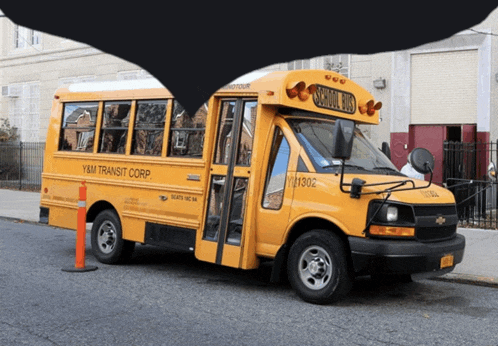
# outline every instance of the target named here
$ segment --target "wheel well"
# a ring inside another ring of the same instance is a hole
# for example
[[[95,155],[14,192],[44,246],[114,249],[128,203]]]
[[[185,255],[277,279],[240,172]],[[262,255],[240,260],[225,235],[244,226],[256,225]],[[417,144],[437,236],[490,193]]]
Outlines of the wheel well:
[[[107,209],[111,209],[115,211],[115,209],[112,204],[106,201],[99,201],[95,203],[94,203],[87,212],[86,219],[87,222],[93,222],[97,216],[100,212]]]
[[[292,228],[289,233],[286,244],[290,247],[299,236],[311,230],[316,229],[325,229],[335,233],[343,240],[346,246],[348,245],[347,238],[343,231],[339,229],[336,225],[329,221],[319,218],[306,218],[297,222]]]

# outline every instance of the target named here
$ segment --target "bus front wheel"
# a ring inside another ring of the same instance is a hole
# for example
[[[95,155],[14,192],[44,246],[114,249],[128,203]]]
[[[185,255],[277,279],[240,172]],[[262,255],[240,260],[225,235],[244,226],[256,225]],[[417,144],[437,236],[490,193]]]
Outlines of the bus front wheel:
[[[102,263],[111,264],[121,263],[125,262],[131,258],[136,243],[122,239],[122,230],[120,221],[118,215],[112,210],[104,210],[95,218],[91,232],[91,246],[93,255]]]
[[[301,299],[308,302],[318,304],[326,304],[334,301],[348,293],[352,286],[353,278],[348,267],[346,252],[343,242],[336,234],[325,230],[314,230],[306,233],[297,238],[289,251],[288,262],[288,277],[291,285]]]

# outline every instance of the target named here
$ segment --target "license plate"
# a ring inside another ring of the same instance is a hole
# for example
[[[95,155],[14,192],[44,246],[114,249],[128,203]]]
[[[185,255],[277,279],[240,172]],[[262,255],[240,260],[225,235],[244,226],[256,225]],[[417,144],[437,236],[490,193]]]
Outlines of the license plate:
[[[440,266],[441,270],[443,268],[450,267],[454,265],[454,257],[452,254],[448,254],[448,255],[443,256],[440,261]]]

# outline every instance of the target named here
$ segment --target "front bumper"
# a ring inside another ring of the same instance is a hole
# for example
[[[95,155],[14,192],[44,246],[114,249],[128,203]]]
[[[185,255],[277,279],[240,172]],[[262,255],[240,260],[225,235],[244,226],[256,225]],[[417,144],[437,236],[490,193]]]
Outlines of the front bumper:
[[[457,234],[455,238],[449,240],[437,242],[424,243],[412,240],[384,240],[353,237],[348,238],[350,247],[353,265],[355,272],[360,275],[365,274],[402,274],[433,273],[434,275],[443,274],[453,270],[454,266],[462,261],[464,253],[465,243],[465,236]],[[448,255],[453,255],[453,266],[446,268],[441,268],[441,258]]]

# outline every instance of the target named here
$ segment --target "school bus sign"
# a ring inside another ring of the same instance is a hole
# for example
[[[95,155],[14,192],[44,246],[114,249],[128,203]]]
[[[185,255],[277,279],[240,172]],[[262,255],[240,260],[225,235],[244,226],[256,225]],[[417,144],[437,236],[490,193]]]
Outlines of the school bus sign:
[[[355,96],[351,93],[333,88],[328,87],[323,85],[317,84],[317,90],[313,95],[313,99],[314,103],[317,107],[340,112],[350,114],[354,114],[356,111],[356,101]]]

